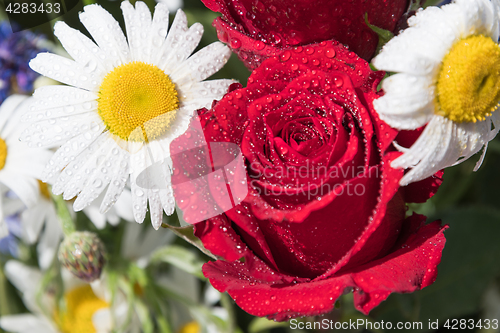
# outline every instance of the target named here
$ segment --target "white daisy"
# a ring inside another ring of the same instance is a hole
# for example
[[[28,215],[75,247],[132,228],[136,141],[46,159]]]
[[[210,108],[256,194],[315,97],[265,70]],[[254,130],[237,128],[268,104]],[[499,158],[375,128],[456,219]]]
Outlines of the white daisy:
[[[26,96],[18,95],[12,95],[4,101],[0,107],[0,193],[5,193],[9,188],[26,206],[31,207],[37,202],[39,196],[39,192],[37,180],[40,176],[44,166],[53,154],[48,150],[39,148],[33,149],[19,142],[18,138],[22,130],[20,118],[26,111],[31,99]],[[0,196],[0,238],[6,236],[8,232],[4,219],[4,213],[12,212],[11,201],[2,194]]]
[[[53,333],[88,332],[109,333],[113,332],[113,319],[123,318],[119,313],[124,311],[128,306],[124,300],[110,308],[110,299],[104,296],[103,284],[99,283],[92,285],[86,284],[63,271],[65,310],[56,309],[54,296],[49,292],[43,293],[41,299],[38,298],[39,289],[42,282],[43,276],[39,270],[25,265],[17,261],[11,260],[6,263],[5,272],[8,279],[22,294],[24,303],[31,313],[26,314],[8,315],[0,317],[0,327],[8,332],[29,333]],[[129,332],[138,331],[137,323],[132,322]],[[115,313],[114,318],[111,311]]]
[[[429,7],[416,13],[416,15],[408,20],[409,27],[386,44],[379,55],[372,62],[377,69],[398,73],[385,79],[382,85],[385,95],[373,102],[374,107],[382,119],[394,128],[409,130],[427,125],[418,139],[409,149],[397,146],[404,154],[390,164],[395,168],[412,168],[400,181],[401,186],[429,177],[442,168],[461,163],[484,147],[483,155],[477,165],[475,170],[481,165],[488,142],[494,138],[500,128],[500,112],[496,111],[500,98],[500,48],[498,44],[500,13],[498,0],[459,0],[441,7]]]
[[[127,35],[126,39],[118,24],[109,13],[97,5],[86,6],[79,17],[98,45],[61,21],[55,25],[55,34],[75,61],[49,53],[40,54],[29,63],[35,71],[71,86],[53,86],[40,88],[34,94],[36,101],[26,119],[35,122],[22,134],[22,139],[32,145],[52,146],[62,145],[45,169],[41,180],[53,180],[53,192],[69,199],[77,195],[74,205],[75,212],[81,210],[97,197],[107,188],[100,209],[103,214],[111,207],[123,190],[130,174],[134,218],[138,222],[143,222],[149,203],[153,227],[159,229],[162,219],[162,209],[170,216],[176,208],[170,182],[169,143],[186,130],[194,110],[211,105],[212,101],[223,96],[232,80],[203,81],[221,68],[230,56],[229,49],[217,41],[189,57],[199,43],[203,29],[199,23],[188,28],[185,14],[179,9],[167,36],[168,10],[164,4],[157,3],[153,19],[145,3],[138,1],[134,7],[128,2],[122,3]],[[146,182],[137,184],[137,176],[147,174]]]
[[[28,244],[34,244],[38,241],[37,248],[39,265],[42,270],[48,269],[54,258],[63,235],[62,227],[49,191],[48,186],[40,181],[38,181],[40,194],[36,203],[31,207],[24,209],[20,215],[21,220],[22,236],[23,241]]]

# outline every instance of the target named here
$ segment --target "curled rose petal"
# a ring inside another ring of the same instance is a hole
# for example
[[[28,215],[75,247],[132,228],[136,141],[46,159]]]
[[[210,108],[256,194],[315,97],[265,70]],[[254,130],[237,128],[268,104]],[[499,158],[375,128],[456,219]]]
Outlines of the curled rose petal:
[[[222,17],[217,18],[214,22],[220,40],[228,45],[250,69],[254,69],[265,59],[293,46],[302,45],[333,39],[347,45],[364,59],[369,60],[373,55],[377,46],[379,36],[364,23],[366,14],[370,23],[380,28],[392,31],[396,28],[396,24],[408,8],[408,0],[390,0],[386,1],[372,0],[365,1],[361,0],[348,1],[336,0],[323,0],[315,1],[312,7],[310,1],[302,0],[279,1],[275,0],[239,0],[235,1],[223,0],[202,0],[209,9],[221,13]]]

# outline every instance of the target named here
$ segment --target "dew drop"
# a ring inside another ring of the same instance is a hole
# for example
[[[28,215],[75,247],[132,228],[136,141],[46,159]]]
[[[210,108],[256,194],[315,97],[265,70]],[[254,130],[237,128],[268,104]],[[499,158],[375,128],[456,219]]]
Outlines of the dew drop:
[[[280,55],[280,59],[283,63],[284,62],[290,59],[291,55],[291,52],[288,50],[287,50]]]
[[[326,50],[326,54],[325,52],[327,58],[334,58],[336,54],[335,50],[332,48],[330,48]]]
[[[260,50],[264,49],[265,45],[262,41],[256,41],[254,44],[255,49]]]
[[[231,39],[230,44],[231,48],[233,49],[237,49],[241,47],[242,45],[241,41],[238,39]]]

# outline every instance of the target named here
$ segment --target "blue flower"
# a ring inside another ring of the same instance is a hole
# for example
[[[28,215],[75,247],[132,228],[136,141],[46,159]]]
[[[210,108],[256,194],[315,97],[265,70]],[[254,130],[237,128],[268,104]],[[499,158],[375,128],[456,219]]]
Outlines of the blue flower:
[[[18,214],[14,214],[5,218],[5,221],[9,230],[9,234],[7,236],[0,239],[0,253],[6,254],[16,258],[18,257],[18,241],[19,243],[18,237],[21,237],[22,231],[20,220]]]
[[[40,52],[47,51],[42,45],[46,43],[46,38],[42,35],[37,34],[27,30],[13,33],[10,23],[5,21],[0,23],[0,104],[9,95],[14,92],[19,93],[30,93],[33,89],[33,82],[39,75],[29,68],[28,62]]]

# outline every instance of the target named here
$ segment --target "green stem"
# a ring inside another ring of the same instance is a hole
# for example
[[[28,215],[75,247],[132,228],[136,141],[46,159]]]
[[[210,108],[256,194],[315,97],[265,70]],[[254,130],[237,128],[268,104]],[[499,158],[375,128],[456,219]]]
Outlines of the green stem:
[[[67,206],[65,201],[61,195],[52,195],[52,199],[53,199],[56,206],[57,213],[60,220],[63,231],[65,236],[69,236],[71,234],[76,231],[75,225]]]
[[[234,331],[235,333],[236,325],[236,315],[233,306],[232,300],[227,293],[222,293],[221,296],[220,301],[223,307],[227,310],[229,319],[229,332],[233,333]]]
[[[9,314],[11,313],[10,309],[9,302],[7,295],[7,282],[6,277],[3,271],[3,265],[0,264],[0,316]]]

